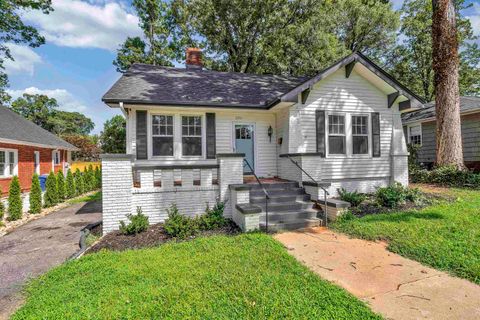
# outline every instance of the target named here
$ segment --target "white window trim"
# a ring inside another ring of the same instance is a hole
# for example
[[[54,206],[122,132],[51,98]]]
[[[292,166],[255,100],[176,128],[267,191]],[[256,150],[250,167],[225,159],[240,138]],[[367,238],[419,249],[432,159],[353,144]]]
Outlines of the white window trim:
[[[0,148],[0,152],[1,151],[5,152],[5,164],[8,171],[8,174],[4,175],[4,172],[0,173],[0,178],[11,178],[14,176],[18,175],[18,150],[14,149]],[[10,161],[9,156],[10,158],[10,152],[14,153],[15,162],[14,160],[14,169],[12,174],[9,169],[9,165]]]
[[[55,168],[55,166],[58,166],[62,164],[61,155],[59,150],[53,150],[52,153],[52,170],[56,169]],[[55,154],[58,154],[59,163],[57,164],[55,164]]]
[[[148,140],[147,146],[148,158],[150,160],[202,160],[206,159],[206,112],[180,112],[182,111],[173,112],[165,111],[147,110],[148,116],[147,134]],[[174,149],[173,156],[153,156],[152,135],[152,121],[154,115],[164,115],[173,116],[173,126],[174,124],[173,133]],[[202,134],[202,156],[182,156],[182,130],[181,117],[183,116],[201,116]]]
[[[410,144],[411,142],[411,128],[414,127],[419,127],[420,129],[420,144],[417,145],[421,147],[423,144],[423,130],[421,121],[416,123],[412,123],[407,125],[407,137],[408,139],[407,144]]]
[[[40,167],[41,167],[40,151],[34,151],[34,164],[35,166],[35,162],[37,159],[38,156],[38,166],[36,167],[34,167],[34,172],[39,175],[40,175],[40,171],[41,171]]]
[[[325,137],[326,153],[326,158],[356,158],[372,158],[372,136],[371,113],[365,112],[346,112],[330,111],[326,111]],[[345,136],[346,150],[345,154],[329,154],[329,115],[339,115],[345,117]],[[352,116],[367,116],[368,120],[368,154],[353,154],[353,145],[352,122]]]

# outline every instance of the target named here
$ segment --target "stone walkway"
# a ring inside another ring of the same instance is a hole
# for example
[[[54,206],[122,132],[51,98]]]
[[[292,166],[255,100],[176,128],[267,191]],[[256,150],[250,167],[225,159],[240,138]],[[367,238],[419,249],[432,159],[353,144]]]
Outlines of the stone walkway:
[[[44,273],[53,267],[62,263],[79,249],[80,230],[88,224],[101,220],[101,201],[96,202],[76,204],[23,225],[4,236],[0,237],[0,319],[7,319],[23,301],[20,292],[26,281]]]
[[[337,284],[368,304],[374,311],[389,319],[480,319],[480,287],[466,280],[454,277],[388,251],[385,243],[378,243],[355,239],[321,228],[316,228],[298,232],[291,232],[279,234],[274,237],[287,247],[288,252],[322,277]]]

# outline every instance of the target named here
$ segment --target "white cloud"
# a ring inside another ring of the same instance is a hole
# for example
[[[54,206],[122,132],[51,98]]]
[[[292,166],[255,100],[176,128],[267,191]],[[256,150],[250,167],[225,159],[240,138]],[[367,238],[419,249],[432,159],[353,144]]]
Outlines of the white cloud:
[[[11,43],[6,45],[10,48],[10,51],[15,60],[5,59],[4,64],[5,69],[7,74],[28,73],[31,77],[34,72],[35,65],[42,63],[42,58],[29,47]]]
[[[43,14],[38,11],[27,11],[23,13],[24,19],[38,28],[41,34],[45,36],[46,40],[60,46],[87,48],[99,48],[114,51],[124,41],[127,36],[136,36],[142,34],[141,30],[138,25],[138,17],[128,11],[126,6],[122,3],[110,1],[101,1],[97,0],[86,2],[75,0],[53,0],[53,5],[54,11],[47,15]]]
[[[480,4],[478,3],[474,3],[472,8],[471,9],[473,14],[467,16],[471,23],[473,32],[475,36],[480,36]]]
[[[21,96],[25,93],[30,94],[41,94],[46,95],[51,98],[55,98],[56,99],[61,110],[69,111],[84,112],[87,108],[84,104],[77,100],[68,90],[64,89],[40,89],[36,87],[29,87],[22,90],[7,90],[7,93],[12,96],[13,100]]]

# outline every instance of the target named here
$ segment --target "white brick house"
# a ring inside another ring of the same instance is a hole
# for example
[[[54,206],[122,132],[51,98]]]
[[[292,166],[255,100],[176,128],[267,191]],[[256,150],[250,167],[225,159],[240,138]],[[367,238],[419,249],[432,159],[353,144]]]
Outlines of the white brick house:
[[[227,202],[225,215],[235,217],[242,209],[236,208],[237,204],[254,202],[256,193],[250,190],[251,199],[242,189],[244,175],[255,175],[262,178],[278,178],[298,183],[294,188],[310,185],[326,187],[332,197],[340,187],[369,193],[376,187],[397,181],[405,185],[408,183],[407,152],[401,121],[401,113],[421,106],[423,101],[363,55],[355,52],[312,77],[291,77],[220,72],[202,70],[199,51],[187,51],[187,68],[174,68],[134,64],[102,98],[109,107],[121,109],[127,120],[127,155],[103,155],[104,228],[106,232],[116,229],[120,220],[140,206],[153,223],[164,221],[166,214],[165,209],[174,201],[183,213],[193,215],[203,213],[207,203],[211,205],[218,200]]]

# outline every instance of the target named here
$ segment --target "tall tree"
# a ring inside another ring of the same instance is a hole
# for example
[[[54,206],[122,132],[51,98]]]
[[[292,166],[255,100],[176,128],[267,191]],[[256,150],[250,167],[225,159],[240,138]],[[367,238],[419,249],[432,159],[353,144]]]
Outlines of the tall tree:
[[[401,25],[400,32],[402,41],[394,49],[387,52],[387,67],[396,78],[430,102],[435,97],[434,76],[432,65],[432,39],[431,35],[432,25],[432,2],[423,0],[406,0],[402,7]],[[455,10],[458,30],[459,44],[461,49],[460,56],[460,79],[462,95],[480,95],[480,76],[479,72],[480,58],[480,51],[477,45],[470,42],[476,40],[469,20],[462,15],[462,11],[471,5],[465,5],[465,0],[455,0]]]
[[[113,62],[119,72],[124,72],[134,63],[146,63],[154,65],[173,66],[172,61],[176,55],[176,51],[175,41],[172,41],[172,32],[170,20],[171,19],[170,4],[160,0],[133,0],[133,5],[139,17],[139,25],[143,31],[145,36],[146,42],[139,37],[127,38],[117,51],[117,59]]]
[[[104,125],[104,129],[101,133],[100,137],[101,145],[103,152],[108,153],[126,153],[126,121],[121,115],[117,115],[110,119],[106,121]]]
[[[47,14],[53,10],[51,6],[51,0],[2,0],[0,3],[0,103],[5,103],[9,101],[11,97],[7,94],[5,89],[8,85],[8,77],[4,71],[4,63],[5,59],[14,60],[7,43],[24,44],[33,47],[37,47],[43,44],[45,40],[34,27],[25,25],[21,19],[21,10],[39,10],[45,14]]]
[[[58,135],[72,134],[85,135],[89,134],[94,129],[94,124],[92,120],[80,113],[76,112],[70,112],[58,110],[59,105],[56,100],[45,95],[33,94],[25,94],[13,101],[10,107],[14,111],[43,128]]]
[[[464,167],[460,115],[459,90],[459,79],[458,72],[459,68],[458,39],[456,21],[456,12],[454,4],[454,0],[432,0],[433,10],[432,38],[433,44],[433,67],[435,75],[435,82],[436,100],[435,104],[436,110],[436,159],[438,165],[453,165],[460,169]]]

